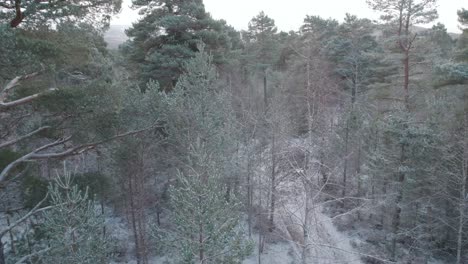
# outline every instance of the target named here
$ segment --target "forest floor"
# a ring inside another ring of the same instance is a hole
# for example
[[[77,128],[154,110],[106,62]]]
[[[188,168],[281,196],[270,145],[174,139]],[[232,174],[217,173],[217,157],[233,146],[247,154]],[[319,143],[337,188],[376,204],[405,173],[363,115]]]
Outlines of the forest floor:
[[[332,221],[332,219],[321,212],[321,208],[317,208],[312,215],[312,232],[310,254],[308,263],[313,264],[362,264],[360,256],[351,245],[351,238],[345,234],[338,231]],[[299,227],[301,224],[296,211],[294,217],[289,217],[293,211],[288,210],[276,223],[278,229],[276,233],[281,235],[283,239],[279,242],[269,243],[265,243],[264,251],[261,255],[261,263],[270,264],[290,264],[299,263],[301,252],[299,244],[295,241],[298,230],[294,230],[294,227]],[[256,250],[254,254],[245,260],[242,264],[258,264],[258,251]],[[255,249],[259,248],[257,242]],[[254,238],[259,236],[255,233]]]
[[[362,264],[360,253],[352,247],[352,238],[345,233],[339,232],[337,228],[330,217],[323,213],[323,205],[318,201],[312,205],[313,208],[309,214],[310,228],[310,238],[307,244],[309,244],[309,255],[307,263],[314,264]],[[285,237],[286,241],[289,241],[290,247],[289,254],[299,261],[302,251],[302,244],[305,209],[305,198],[303,191],[297,192],[302,187],[295,183],[286,184],[283,188],[290,190],[297,190],[296,193],[290,192],[278,208],[278,215],[276,223],[277,227]]]
[[[302,180],[298,177],[293,176],[290,171],[283,171],[279,170],[277,177],[280,181],[277,186],[277,195],[275,219],[275,230],[267,239],[261,258],[261,264],[279,264],[300,263],[302,251],[305,208],[305,192]],[[361,257],[357,249],[351,245],[358,239],[338,230],[331,217],[324,213],[324,207],[323,200],[320,194],[321,190],[317,190],[312,199],[312,209],[309,213],[310,227],[309,251],[308,264],[362,264]],[[306,143],[306,139],[294,139],[287,142],[285,152],[290,154],[282,158],[288,159],[295,153],[301,153]],[[260,176],[262,182],[269,184],[267,164],[268,156],[271,150],[268,146],[261,155],[266,162],[255,173]],[[258,232],[252,236],[256,242],[255,253],[242,263],[244,264],[259,264],[258,257]],[[318,172],[309,175],[312,179],[320,181]],[[263,197],[269,197],[264,192]],[[263,201],[264,205],[268,201]]]

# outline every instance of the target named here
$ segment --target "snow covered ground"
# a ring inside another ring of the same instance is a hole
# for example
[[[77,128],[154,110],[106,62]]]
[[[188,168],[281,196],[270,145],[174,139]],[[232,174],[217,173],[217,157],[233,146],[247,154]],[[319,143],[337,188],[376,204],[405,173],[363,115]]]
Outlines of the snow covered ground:
[[[360,264],[362,263],[360,254],[351,245],[351,240],[346,234],[339,232],[333,223],[331,218],[322,213],[322,207],[319,204],[310,215],[311,219],[310,238],[308,242],[310,250],[310,254],[308,259],[308,263],[315,264]],[[304,209],[300,207],[301,203],[289,203],[289,208],[282,208],[279,213],[285,216],[280,218],[277,223],[278,228],[282,228],[289,237],[290,245],[290,251],[294,252],[295,258],[299,259],[302,252],[301,241],[297,239],[297,234],[302,239],[302,228],[304,220]]]
[[[299,176],[295,176],[287,171],[279,171],[278,179],[284,179],[277,185],[278,199],[276,208],[275,221],[276,233],[280,238],[280,243],[270,243],[265,245],[265,250],[261,257],[262,263],[269,263],[273,264],[278,263],[301,263],[301,259],[303,240],[303,228],[305,220],[305,192],[303,182]],[[312,192],[312,209],[309,214],[310,226],[310,238],[308,242],[309,254],[307,263],[314,264],[362,264],[361,256],[351,244],[352,238],[345,234],[338,231],[331,218],[322,212],[323,208],[320,197],[318,193],[322,190],[318,189]],[[287,142],[284,152],[294,155],[293,153],[304,152],[304,146],[308,143],[303,139],[294,139]],[[268,183],[269,181],[266,165],[268,162],[268,157],[270,150],[267,148],[261,155],[266,162],[257,169],[256,173],[263,183]],[[258,263],[258,254],[256,251],[253,256],[249,257],[243,264],[251,264]],[[307,176],[315,182],[319,182],[320,175],[316,172],[308,172],[316,175],[311,175]],[[265,200],[263,204],[267,204],[270,202]],[[287,155],[281,158],[288,159]],[[264,193],[263,197],[269,195]]]
[[[260,257],[261,263],[266,264],[291,264],[295,263],[295,259],[293,255],[291,245],[285,241],[281,243],[271,244],[265,244],[264,253]],[[258,251],[255,249],[255,253],[245,260],[244,259],[243,264],[259,264],[258,257]]]

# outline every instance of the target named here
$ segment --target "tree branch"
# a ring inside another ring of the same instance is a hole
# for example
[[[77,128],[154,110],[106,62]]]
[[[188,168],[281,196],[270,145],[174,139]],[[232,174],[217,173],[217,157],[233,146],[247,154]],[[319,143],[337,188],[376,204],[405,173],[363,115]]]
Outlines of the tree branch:
[[[29,102],[43,95],[48,92],[56,91],[56,88],[51,88],[44,92],[38,93],[18,99],[14,101],[10,102],[6,102],[9,94],[12,89],[20,85],[20,82],[26,80],[33,78],[39,75],[45,71],[45,67],[41,64],[42,70],[29,74],[16,77],[9,82],[7,84],[4,88],[0,93],[0,110],[24,104]]]
[[[36,252],[34,252],[23,257],[14,264],[22,264],[24,263],[32,257],[40,255],[45,253],[51,250],[50,246],[49,248],[48,246],[47,248],[40,250]]]
[[[85,144],[71,148],[62,152],[52,153],[38,154],[34,154],[27,159],[33,160],[48,159],[57,158],[61,158],[78,155],[89,150],[93,149],[98,146],[117,139],[132,135],[138,134],[149,130],[158,126],[153,126],[139,130],[132,131],[114,136],[101,141]]]
[[[38,93],[15,100],[16,101],[6,102],[0,101],[0,111],[5,109],[21,105],[28,103],[44,95],[49,92],[57,91],[59,89],[55,88],[51,88],[44,92]]]
[[[69,138],[61,139],[56,141],[40,147],[29,153],[12,162],[5,167],[0,174],[0,183],[4,182],[9,172],[19,164],[29,159],[35,154],[46,149],[59,145],[63,144],[71,139],[71,137],[67,137]]]
[[[33,131],[28,134],[24,135],[20,137],[7,142],[3,143],[0,144],[0,149],[3,148],[13,145],[36,134],[41,132],[51,127],[47,126],[44,126],[39,128],[34,131]]]
[[[51,148],[55,146],[61,145],[71,140],[71,137],[64,138],[38,148],[14,161],[6,166],[0,174],[0,183],[4,182],[9,172],[19,164],[26,161],[32,160],[36,160],[57,158],[61,158],[78,155],[89,150],[93,149],[99,145],[121,138],[132,135],[144,132],[159,126],[154,125],[149,127],[139,130],[123,133],[104,140],[91,143],[85,144],[70,148],[62,152],[45,153],[41,154],[40,152]]]
[[[14,228],[26,220],[33,215],[53,208],[55,206],[49,206],[41,208],[39,207],[47,200],[48,196],[48,192],[45,197],[32,209],[25,215],[16,221],[0,232],[0,239]]]

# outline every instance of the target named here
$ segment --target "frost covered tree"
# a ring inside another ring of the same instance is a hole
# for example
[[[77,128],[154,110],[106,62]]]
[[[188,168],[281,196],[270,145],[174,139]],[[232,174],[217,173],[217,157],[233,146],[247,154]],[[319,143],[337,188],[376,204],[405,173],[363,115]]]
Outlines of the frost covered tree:
[[[239,263],[249,252],[248,244],[244,242],[243,231],[240,226],[241,212],[240,204],[235,191],[236,180],[232,180],[239,168],[236,167],[236,129],[227,95],[217,84],[215,69],[211,63],[211,57],[204,50],[203,44],[198,46],[201,51],[185,65],[185,72],[179,80],[174,91],[168,94],[162,94],[161,102],[165,110],[164,116],[165,130],[168,134],[168,140],[176,154],[175,159],[179,171],[174,179],[175,183],[170,190],[170,224],[167,230],[159,229],[159,234],[163,233],[167,235],[165,241],[171,248],[177,249],[175,254],[180,263]]]
[[[37,224],[33,229],[28,231],[29,227],[25,228],[25,233],[17,242],[17,251],[8,254],[8,260],[15,263],[107,263],[110,251],[110,242],[105,233],[105,224],[104,219],[97,205],[88,194],[88,187],[82,191],[74,182],[74,174],[64,166],[64,171],[57,175],[49,186],[46,198],[29,213],[25,215],[22,219],[28,219],[34,214],[38,215],[42,213],[41,217],[36,218]],[[16,223],[21,223],[21,219]],[[45,201],[48,205],[44,206]]]
[[[239,263],[250,254],[251,248],[244,237],[243,230],[240,224],[241,217],[241,203],[233,194],[227,200],[226,196],[227,186],[220,181],[222,177],[216,165],[200,141],[191,146],[191,154],[189,167],[185,173],[179,172],[177,179],[177,184],[170,189],[170,202],[172,210],[170,218],[174,226],[169,236],[169,245],[177,250],[176,255],[181,263]]]
[[[84,191],[78,189],[78,186],[73,184],[73,174],[65,169],[62,175],[58,175],[50,186],[49,189],[50,198],[53,208],[44,213],[44,231],[47,238],[48,250],[43,257],[45,263],[55,263],[59,264],[72,263],[108,263],[108,255],[110,247],[110,243],[104,232],[103,228],[105,225],[103,217],[89,196],[87,189]]]

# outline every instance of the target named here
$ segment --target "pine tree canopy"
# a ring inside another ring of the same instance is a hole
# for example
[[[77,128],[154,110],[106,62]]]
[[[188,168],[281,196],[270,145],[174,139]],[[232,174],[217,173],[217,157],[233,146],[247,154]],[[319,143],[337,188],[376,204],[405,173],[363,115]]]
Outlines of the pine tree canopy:
[[[148,80],[158,81],[163,89],[172,89],[182,71],[183,65],[188,59],[193,58],[197,50],[197,45],[201,40],[206,46],[206,50],[212,53],[216,66],[225,63],[225,56],[231,47],[231,29],[226,25],[225,21],[213,19],[205,10],[202,0],[176,1],[171,0],[157,1],[138,0],[133,2],[134,7],[146,6],[140,12],[145,15],[143,19],[133,25],[131,29],[127,30],[127,35],[132,38],[125,49],[128,51],[130,60],[139,65],[139,71],[136,75],[141,78],[143,87]]]

